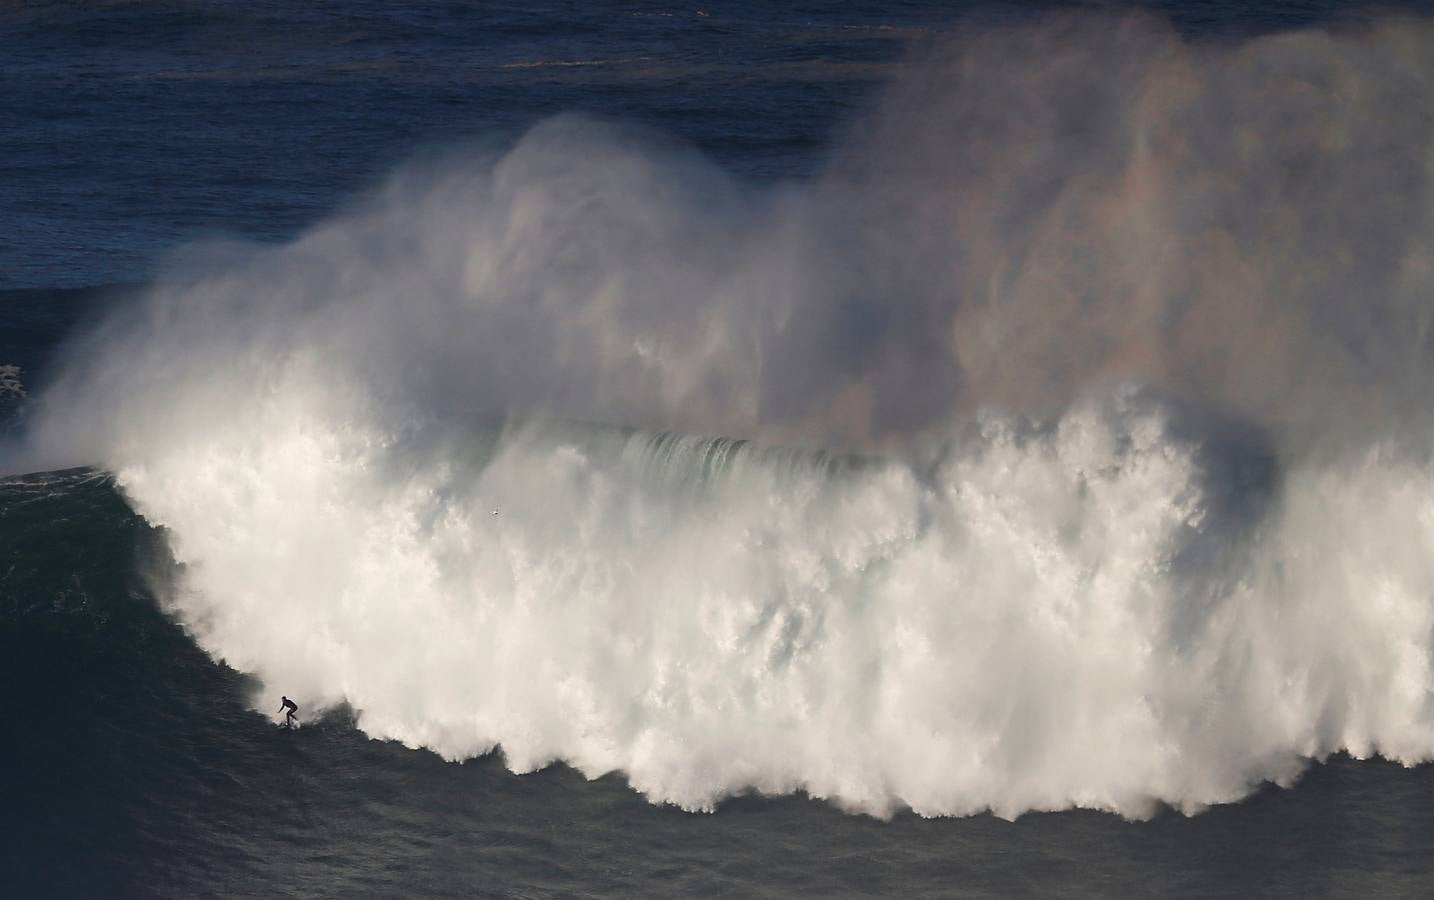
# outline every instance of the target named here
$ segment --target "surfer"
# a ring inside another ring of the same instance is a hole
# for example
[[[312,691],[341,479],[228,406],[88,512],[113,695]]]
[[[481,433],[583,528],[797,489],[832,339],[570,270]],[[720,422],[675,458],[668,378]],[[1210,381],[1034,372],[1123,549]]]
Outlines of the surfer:
[[[294,702],[285,696],[282,696],[281,712],[286,711],[285,727],[293,727],[296,720],[297,706]]]

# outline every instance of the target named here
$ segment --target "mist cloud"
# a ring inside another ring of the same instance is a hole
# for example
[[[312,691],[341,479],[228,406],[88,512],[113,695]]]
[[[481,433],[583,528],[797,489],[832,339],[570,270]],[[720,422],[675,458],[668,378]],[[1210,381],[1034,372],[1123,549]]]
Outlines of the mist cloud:
[[[962,36],[920,49],[814,182],[763,190],[738,183],[695,154],[624,126],[565,116],[539,125],[505,153],[404,172],[363,205],[280,249],[191,252],[172,282],[76,356],[83,398],[120,390],[135,399],[163,394],[131,381],[231,379],[214,363],[256,365],[245,378],[262,385],[297,355],[317,359],[367,404],[386,396],[438,414],[544,415],[863,448],[896,446],[984,407],[1049,417],[1091,388],[1131,380],[1272,428],[1289,443],[1421,420],[1431,372],[1429,351],[1434,68],[1430,25],[1406,19],[1348,35],[1309,30],[1227,46],[1186,43],[1158,21],[1080,17]]]

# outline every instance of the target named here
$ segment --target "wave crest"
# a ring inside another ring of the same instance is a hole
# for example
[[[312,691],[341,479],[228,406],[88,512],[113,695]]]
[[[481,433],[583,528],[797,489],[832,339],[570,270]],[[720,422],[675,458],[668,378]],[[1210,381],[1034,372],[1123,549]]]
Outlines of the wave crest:
[[[564,760],[591,776],[620,769],[651,799],[707,810],[733,792],[803,790],[861,811],[949,815],[1090,806],[1140,817],[1162,802],[1191,811],[1297,775],[1304,759],[1340,750],[1422,762],[1434,752],[1430,721],[1434,524],[1428,452],[1431,118],[1400,114],[1434,96],[1428,25],[1404,21],[1349,35],[1287,34],[1224,49],[1190,45],[1140,20],[997,30],[912,67],[821,179],[768,191],[738,184],[695,155],[623,129],[566,117],[541,124],[505,154],[399,176],[367,204],[280,248],[214,247],[188,251],[169,279],[69,349],[65,371],[27,410],[30,459],[45,467],[102,463],[148,520],[166,527],[183,571],[166,600],[208,651],[310,705],[349,702],[364,731],[460,759],[498,748],[517,772]]]

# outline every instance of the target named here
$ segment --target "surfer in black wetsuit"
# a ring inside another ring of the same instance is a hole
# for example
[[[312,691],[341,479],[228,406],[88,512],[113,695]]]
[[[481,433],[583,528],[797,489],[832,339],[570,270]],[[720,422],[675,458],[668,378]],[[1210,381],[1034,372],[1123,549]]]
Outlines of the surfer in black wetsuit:
[[[287,710],[285,724],[286,727],[293,727],[296,720],[297,706],[294,702],[285,696],[280,699],[282,699],[281,712]]]

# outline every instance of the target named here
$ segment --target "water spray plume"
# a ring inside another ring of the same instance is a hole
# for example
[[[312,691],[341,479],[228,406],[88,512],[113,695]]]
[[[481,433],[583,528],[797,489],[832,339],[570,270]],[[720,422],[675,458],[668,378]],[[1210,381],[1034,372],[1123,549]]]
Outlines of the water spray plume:
[[[365,202],[282,247],[197,247],[177,256],[171,275],[68,349],[64,371],[32,406],[23,466],[102,465],[139,511],[167,531],[182,572],[157,586],[166,604],[210,654],[283,689],[307,709],[348,702],[364,732],[462,759],[499,748],[515,772],[566,761],[591,777],[618,770],[653,801],[709,810],[733,793],[804,791],[861,812],[944,815],[1092,807],[1134,816],[1236,800],[1266,779],[1289,784],[1308,761],[1340,750],[1416,763],[1434,756],[1430,652],[1434,613],[1434,469],[1429,454],[1434,28],[1410,19],[1348,33],[1296,32],[1225,46],[1186,43],[1157,22],[1082,16],[963,35],[920,49],[812,181],[765,188],[739,183],[696,154],[614,124],[563,116],[540,124],[504,153],[403,172]]]

